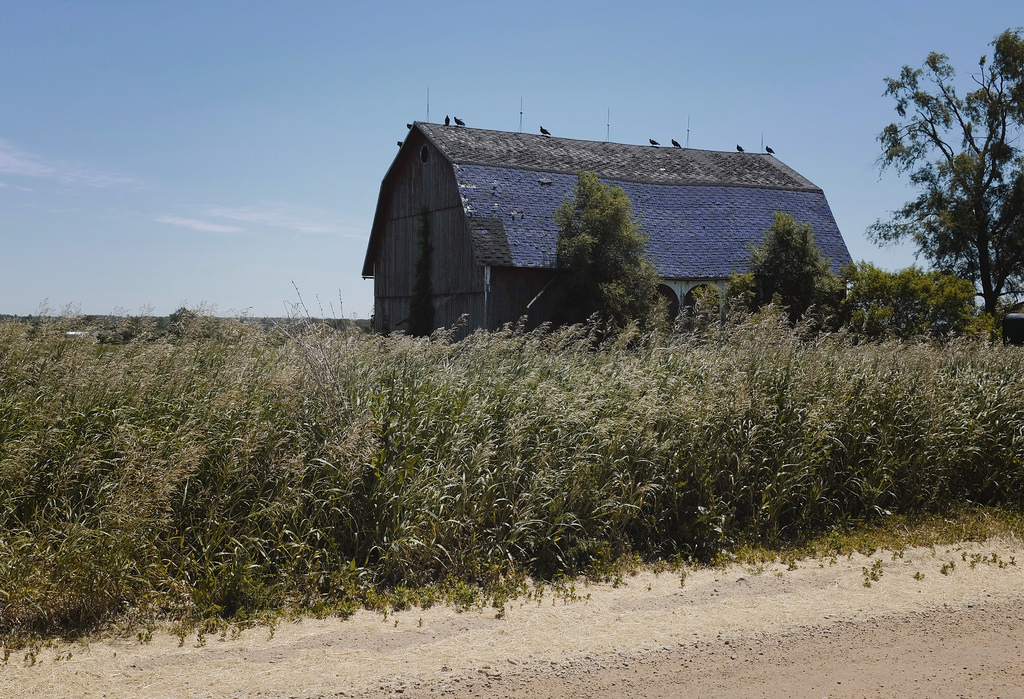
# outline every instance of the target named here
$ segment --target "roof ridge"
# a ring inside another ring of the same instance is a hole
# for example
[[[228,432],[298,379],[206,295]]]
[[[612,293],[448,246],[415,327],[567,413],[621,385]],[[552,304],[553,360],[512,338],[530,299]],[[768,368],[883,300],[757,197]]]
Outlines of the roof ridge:
[[[529,171],[571,174],[583,170],[595,171],[602,179],[655,184],[732,186],[818,192],[822,190],[774,156],[765,154],[627,144],[610,141],[596,141],[419,122],[413,125],[455,165],[479,165]]]

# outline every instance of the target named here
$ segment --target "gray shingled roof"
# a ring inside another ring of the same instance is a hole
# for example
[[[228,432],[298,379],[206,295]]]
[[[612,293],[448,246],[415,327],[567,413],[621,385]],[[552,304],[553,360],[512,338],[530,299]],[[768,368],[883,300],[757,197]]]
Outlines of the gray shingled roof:
[[[788,211],[798,222],[810,222],[818,245],[836,268],[851,259],[821,191],[791,191],[743,187],[658,185],[605,179],[609,183],[624,188],[645,231],[651,236],[647,251],[660,275],[666,278],[724,278],[734,271],[744,271],[749,263],[748,242],[761,243],[764,231],[773,223],[775,211]],[[564,200],[572,198],[576,175],[474,165],[455,165],[455,172],[474,243],[478,263],[499,266],[510,266],[543,268],[555,266],[558,229],[551,214]],[[500,256],[491,254],[503,232],[508,244]],[[491,247],[481,248],[477,243],[487,238]],[[490,231],[485,237],[478,231]]]
[[[604,182],[621,187],[630,196],[634,210],[651,239],[647,250],[658,272],[665,278],[710,279],[727,277],[732,271],[745,271],[749,262],[749,243],[759,244],[778,210],[812,226],[817,243],[836,270],[851,259],[822,190],[771,155],[708,151],[575,140],[416,122],[418,127],[452,163],[472,237],[477,264],[550,269],[555,266],[558,231],[552,212],[571,195],[577,171],[594,170]]]
[[[577,140],[416,122],[416,126],[454,163],[465,165],[481,165],[555,173],[574,174],[580,171],[595,171],[602,179],[670,185],[721,185],[811,191],[821,190],[771,155],[764,154],[708,151]]]

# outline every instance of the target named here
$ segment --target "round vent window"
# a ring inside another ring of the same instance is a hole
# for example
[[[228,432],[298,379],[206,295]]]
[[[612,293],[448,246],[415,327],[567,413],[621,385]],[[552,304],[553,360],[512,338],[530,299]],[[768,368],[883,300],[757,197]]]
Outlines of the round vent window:
[[[420,158],[421,162],[426,163],[429,158],[429,149],[425,144],[420,151]]]

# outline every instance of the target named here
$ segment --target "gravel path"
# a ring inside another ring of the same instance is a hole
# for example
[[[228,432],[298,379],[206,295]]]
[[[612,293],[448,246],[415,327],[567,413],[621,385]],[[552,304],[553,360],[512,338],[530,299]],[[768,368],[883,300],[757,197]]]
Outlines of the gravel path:
[[[1024,697],[1024,546],[1018,541],[989,542],[797,562],[688,571],[682,583],[679,574],[642,572],[619,586],[579,584],[565,595],[515,600],[501,614],[491,607],[460,613],[447,608],[414,609],[387,616],[362,611],[347,621],[308,619],[221,637],[183,639],[158,629],[150,642],[114,637],[40,651],[33,663],[16,653],[0,671],[0,697],[169,697],[553,697],[848,697],[931,696]]]

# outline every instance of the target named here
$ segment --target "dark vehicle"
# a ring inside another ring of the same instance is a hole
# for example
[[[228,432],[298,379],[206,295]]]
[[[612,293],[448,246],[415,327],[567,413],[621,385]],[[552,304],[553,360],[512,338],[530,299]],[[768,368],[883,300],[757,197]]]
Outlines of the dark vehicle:
[[[1004,344],[1024,346],[1024,313],[1010,313],[1005,316],[1003,322],[1003,334]]]

